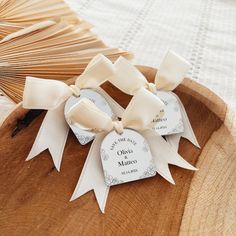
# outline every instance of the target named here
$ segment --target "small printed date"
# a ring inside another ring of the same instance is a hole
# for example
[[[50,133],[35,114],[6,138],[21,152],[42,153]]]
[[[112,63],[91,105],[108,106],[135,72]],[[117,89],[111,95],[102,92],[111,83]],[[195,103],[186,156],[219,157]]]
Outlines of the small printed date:
[[[133,170],[122,171],[121,174],[124,175],[125,175],[137,172],[139,170],[135,169],[131,169]]]

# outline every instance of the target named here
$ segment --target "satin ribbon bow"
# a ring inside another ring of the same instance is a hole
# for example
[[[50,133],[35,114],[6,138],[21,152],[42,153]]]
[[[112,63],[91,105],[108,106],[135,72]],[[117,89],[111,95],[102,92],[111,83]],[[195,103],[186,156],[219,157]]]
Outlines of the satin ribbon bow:
[[[26,160],[30,160],[46,149],[48,149],[52,157],[55,167],[59,172],[64,148],[68,134],[69,128],[64,116],[64,106],[67,99],[72,95],[79,96],[81,89],[90,88],[97,88],[99,92],[107,101],[116,115],[119,116],[123,113],[123,108],[119,105],[104,91],[98,87],[108,79],[114,72],[114,70],[112,62],[104,56],[99,54],[93,58],[88,65],[82,75],[77,78],[74,85],[69,86],[63,82],[60,81],[27,77],[23,95],[23,107],[29,109],[44,109],[48,111],[43,121],[32,148]]]
[[[187,61],[171,51],[169,51],[162,62],[158,71],[155,77],[154,83],[149,83],[144,76],[139,70],[123,57],[120,57],[114,64],[115,73],[109,79],[110,82],[126,94],[133,95],[141,88],[145,88],[154,94],[158,90],[170,92],[176,88],[183,80],[190,67],[190,65]],[[200,147],[195,136],[183,105],[182,103],[176,94],[172,93],[175,96],[179,103],[183,121],[184,129],[184,133],[174,134],[166,136],[166,140],[177,150],[178,150],[179,143],[181,136],[184,137],[194,144],[195,146]]]
[[[121,121],[112,121],[108,115],[97,108],[92,102],[85,98],[73,106],[67,117],[68,121],[81,128],[87,129],[91,129],[97,133],[94,141],[91,146],[78,182],[74,192],[71,198],[73,200],[83,195],[89,191],[94,190],[97,201],[102,212],[104,213],[107,198],[109,192],[109,188],[105,183],[101,162],[100,151],[101,143],[108,132],[115,130],[120,134],[124,128],[130,128],[135,130],[145,137],[150,148],[155,164],[157,172],[167,180],[174,184],[174,181],[168,168],[168,164],[172,164],[184,168],[192,170],[196,170],[193,166],[186,162],[162,137],[152,130],[151,123],[153,119],[160,111],[163,107],[163,103],[153,94],[149,92],[146,89],[142,88],[136,92],[131,101],[123,113]],[[83,114],[82,116],[78,114]]]

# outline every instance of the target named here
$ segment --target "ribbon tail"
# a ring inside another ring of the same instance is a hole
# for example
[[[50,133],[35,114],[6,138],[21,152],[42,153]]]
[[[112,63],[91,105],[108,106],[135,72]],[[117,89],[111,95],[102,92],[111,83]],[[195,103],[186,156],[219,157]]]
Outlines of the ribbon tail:
[[[181,137],[183,134],[181,133],[177,134],[174,134],[166,136],[165,137],[166,141],[173,147],[173,150],[174,148],[176,152],[178,152],[179,144]]]
[[[60,106],[53,110],[49,110],[46,115],[42,123],[36,138],[29,154],[26,160],[30,160],[45,150],[48,149],[52,157],[53,162],[55,166],[58,171],[60,170],[61,163],[64,149],[68,134],[69,128],[64,118],[64,103],[60,105]]]
[[[184,132],[180,134],[170,135],[171,136],[166,136],[166,140],[177,150],[178,150],[179,144],[179,142],[182,136],[188,140],[197,147],[200,148],[200,146],[198,142],[196,137],[192,128],[186,112],[184,107],[181,101],[177,95],[173,93],[172,93],[177,99],[179,103],[181,111],[183,122],[184,128]]]
[[[169,169],[168,163],[166,162],[162,162],[162,160],[158,158],[155,158],[155,155],[154,158],[154,159],[157,173],[163,177],[165,179],[172,184],[176,185],[175,184],[174,180]]]
[[[174,185],[174,181],[170,172],[168,165],[169,164],[175,165],[182,168],[192,170],[198,170],[182,158],[171,146],[171,145],[166,142],[159,134],[154,131],[150,130],[147,130],[142,133],[146,139],[150,147],[154,160],[156,167],[157,172],[168,181]]]
[[[99,87],[95,89],[106,99],[106,100],[109,104],[112,110],[115,114],[118,117],[122,117],[124,110],[124,108],[115,101],[109,94],[105,92],[102,88]]]
[[[101,142],[103,139],[105,135],[105,133],[99,133],[101,134],[97,134],[91,146],[82,171],[78,182],[70,201],[72,201],[78,198],[88,192],[92,190],[94,191],[100,210],[104,213],[107,199],[109,191],[109,187],[105,184],[100,155],[100,150]]]

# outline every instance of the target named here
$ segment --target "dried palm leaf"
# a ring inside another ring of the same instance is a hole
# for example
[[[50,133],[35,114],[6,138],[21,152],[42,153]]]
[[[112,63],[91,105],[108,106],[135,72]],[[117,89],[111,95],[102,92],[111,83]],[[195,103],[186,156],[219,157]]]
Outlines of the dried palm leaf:
[[[7,36],[2,40],[0,42],[0,89],[15,102],[21,101],[24,84],[26,75],[50,79],[56,79],[65,81],[81,74],[90,60],[99,53],[101,53],[105,55],[113,61],[117,59],[121,55],[130,58],[131,54],[117,49],[108,47],[90,31],[83,27],[83,25],[70,25],[66,22],[44,21],[18,31]]]
[[[0,39],[13,32],[18,31],[18,30],[39,22],[47,20],[54,20],[60,17],[64,21],[66,21],[71,24],[75,24],[80,23],[80,21],[77,16],[67,5],[63,0],[0,0]]]

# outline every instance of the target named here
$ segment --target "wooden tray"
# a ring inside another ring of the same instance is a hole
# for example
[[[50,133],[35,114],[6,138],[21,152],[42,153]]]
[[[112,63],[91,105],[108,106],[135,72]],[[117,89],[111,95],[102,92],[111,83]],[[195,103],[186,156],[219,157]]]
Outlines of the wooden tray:
[[[191,235],[216,235],[223,234],[228,235],[235,234],[236,230],[236,129],[235,116],[223,101],[208,89],[186,78],[176,91],[184,104],[194,130],[202,149],[198,149],[182,138],[180,145],[180,154],[188,161],[199,168],[198,172],[194,172],[171,166],[171,171],[176,182],[175,187],[159,176],[140,181],[112,187],[109,195],[105,214],[100,213],[94,194],[90,192],[73,202],[68,202],[77,182],[90,146],[80,146],[75,137],[70,132],[65,149],[61,172],[57,172],[54,167],[48,151],[44,151],[36,158],[26,163],[25,159],[32,145],[44,115],[39,116],[31,125],[12,139],[11,134],[17,118],[21,117],[25,112],[21,107],[17,108],[4,123],[0,130],[0,163],[1,167],[0,176],[1,189],[0,194],[0,235],[168,235],[186,234]],[[130,99],[108,83],[103,86],[121,105],[126,106]],[[149,80],[153,81],[156,70],[148,67],[139,67]]]

